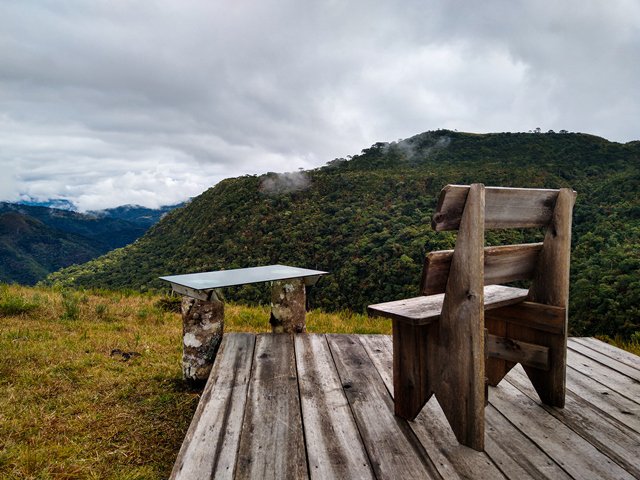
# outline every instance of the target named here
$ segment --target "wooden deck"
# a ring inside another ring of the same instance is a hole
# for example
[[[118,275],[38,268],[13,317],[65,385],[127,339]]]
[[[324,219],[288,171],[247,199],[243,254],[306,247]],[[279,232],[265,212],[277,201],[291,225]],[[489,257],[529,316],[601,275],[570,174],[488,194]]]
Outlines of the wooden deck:
[[[497,388],[490,388],[486,417],[485,453],[458,445],[437,402],[432,398],[413,423],[393,416],[391,337],[376,335],[260,335],[231,333],[225,335],[221,349],[172,473],[172,478],[188,479],[233,478],[278,479],[306,478],[321,479],[375,478],[382,479],[442,478],[447,479],[540,479],[640,479],[640,358],[591,338],[574,338],[569,340],[566,408],[560,409],[543,406],[518,365]]]

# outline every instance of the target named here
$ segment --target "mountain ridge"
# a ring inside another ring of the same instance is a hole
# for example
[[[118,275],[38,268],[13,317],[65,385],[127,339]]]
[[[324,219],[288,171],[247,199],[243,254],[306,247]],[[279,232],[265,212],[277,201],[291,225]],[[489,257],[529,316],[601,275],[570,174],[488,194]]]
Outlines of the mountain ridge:
[[[179,210],[169,213],[134,244],[80,266],[71,267],[49,276],[46,282],[79,287],[133,288],[143,290],[167,288],[156,277],[163,275],[281,263],[333,272],[321,280],[310,296],[314,305],[330,310],[346,308],[361,312],[366,305],[415,295],[425,252],[453,247],[454,235],[431,232],[431,217],[440,189],[448,183],[550,188],[572,187],[579,193],[574,212],[571,307],[571,327],[574,334],[600,333],[630,335],[639,330],[640,280],[636,271],[640,270],[640,204],[636,195],[640,184],[640,142],[616,143],[591,135],[572,133],[470,134],[445,130],[425,132],[399,142],[377,143],[350,158],[333,160],[314,170],[284,174],[251,175],[223,180]],[[487,233],[488,245],[538,240],[540,232],[495,232]],[[248,286],[228,291],[228,298],[252,302],[266,300],[264,287]]]
[[[117,214],[91,215],[64,209],[18,203],[0,202],[0,281],[34,284],[53,271],[74,264],[86,262],[113,249],[129,244],[138,238],[167,211],[163,210],[141,218],[137,218],[150,209],[137,209],[135,218],[128,220],[118,218]]]

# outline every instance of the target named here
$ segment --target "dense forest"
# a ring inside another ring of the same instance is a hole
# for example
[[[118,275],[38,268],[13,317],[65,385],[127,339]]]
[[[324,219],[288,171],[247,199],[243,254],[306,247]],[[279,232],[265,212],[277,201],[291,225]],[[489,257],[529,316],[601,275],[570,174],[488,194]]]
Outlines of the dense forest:
[[[163,207],[159,209],[152,209],[136,206],[126,206],[83,214],[68,210],[37,205],[29,205],[0,202],[0,282],[31,285],[44,278],[50,273],[66,266],[86,262],[116,248],[122,247],[132,242],[142,235],[168,211],[176,207]],[[67,201],[66,207],[73,206]]]
[[[336,159],[316,170],[227,179],[202,194],[183,208],[171,212],[133,244],[82,265],[70,267],[49,276],[46,282],[78,287],[130,288],[144,290],[168,288],[156,277],[163,275],[281,263],[330,271],[310,293],[312,305],[329,310],[350,309],[361,312],[368,304],[416,295],[425,252],[453,247],[455,235],[432,232],[430,222],[440,189],[448,183],[553,188],[569,186],[579,192],[574,212],[570,322],[572,334],[583,335],[601,334],[629,336],[640,330],[640,141],[621,144],[590,135],[563,132],[475,134],[438,130],[393,143],[378,143],[347,159]],[[541,239],[541,231],[494,231],[487,234],[488,245]],[[252,302],[268,301],[264,286],[247,286],[226,292],[228,298]]]

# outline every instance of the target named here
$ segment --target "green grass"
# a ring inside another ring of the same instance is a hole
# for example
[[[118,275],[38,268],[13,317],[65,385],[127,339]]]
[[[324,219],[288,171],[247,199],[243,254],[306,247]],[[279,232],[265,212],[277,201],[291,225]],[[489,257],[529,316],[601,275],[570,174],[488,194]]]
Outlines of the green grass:
[[[191,390],[181,377],[181,346],[182,324],[175,302],[164,297],[105,291],[84,292],[0,285],[0,449],[0,479],[162,479],[168,476],[198,402],[199,392]],[[307,315],[308,332],[367,333],[391,333],[390,323],[347,312],[335,315],[315,310]],[[269,308],[225,304],[225,331],[269,332]],[[127,361],[110,353],[115,350],[141,353]]]
[[[193,390],[182,380],[180,367],[182,324],[176,301],[164,297],[105,291],[82,292],[0,285],[0,479],[160,479],[168,477],[199,399],[199,392]],[[361,333],[391,333],[391,322],[345,311],[333,315],[315,309],[307,314],[308,332]],[[225,331],[269,332],[269,308],[225,304]],[[629,340],[603,338],[611,343],[640,355],[640,333]],[[141,354],[126,361],[120,356],[110,355],[114,349]]]

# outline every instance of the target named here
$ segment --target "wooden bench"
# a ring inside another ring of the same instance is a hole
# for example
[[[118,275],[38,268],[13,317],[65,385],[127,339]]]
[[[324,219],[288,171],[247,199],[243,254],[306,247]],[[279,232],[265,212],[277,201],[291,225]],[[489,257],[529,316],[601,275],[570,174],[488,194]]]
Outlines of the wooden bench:
[[[419,297],[368,306],[369,315],[391,318],[393,322],[393,350],[394,406],[396,415],[411,420],[415,418],[432,395],[436,397],[459,442],[477,450],[484,450],[484,410],[487,400],[487,384],[496,386],[516,363],[521,363],[542,401],[547,405],[563,407],[565,398],[567,318],[572,209],[575,201],[575,191],[565,188],[559,190],[486,187],[480,183],[469,186],[448,185],[442,190],[432,225],[436,231],[458,230],[455,249],[430,253],[425,260]],[[546,228],[543,243],[484,247],[484,230],[505,228]],[[532,280],[529,290],[497,284],[519,280]]]

